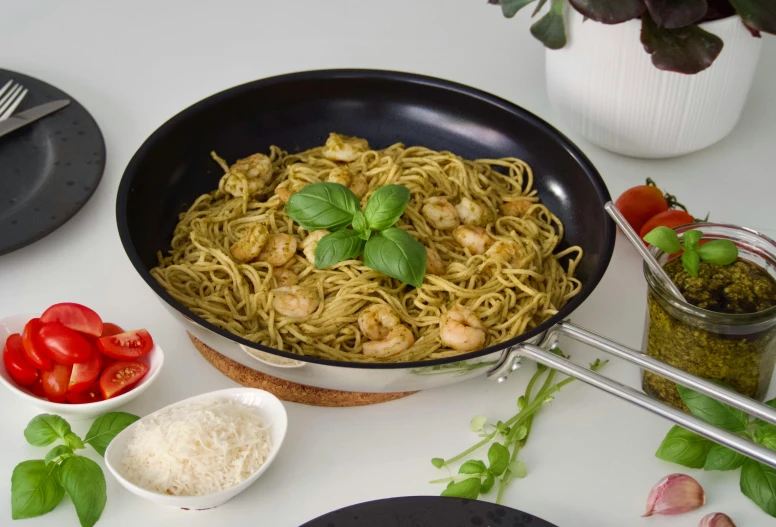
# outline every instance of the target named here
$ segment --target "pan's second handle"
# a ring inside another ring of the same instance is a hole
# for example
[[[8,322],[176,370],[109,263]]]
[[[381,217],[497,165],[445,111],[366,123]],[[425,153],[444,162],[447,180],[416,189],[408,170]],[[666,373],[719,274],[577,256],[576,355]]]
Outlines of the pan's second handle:
[[[637,390],[619,383],[589,370],[551,352],[532,344],[523,344],[514,349],[514,353],[524,356],[582,381],[664,417],[700,435],[776,469],[776,452],[770,450],[727,431],[711,425],[695,417],[654,399]]]

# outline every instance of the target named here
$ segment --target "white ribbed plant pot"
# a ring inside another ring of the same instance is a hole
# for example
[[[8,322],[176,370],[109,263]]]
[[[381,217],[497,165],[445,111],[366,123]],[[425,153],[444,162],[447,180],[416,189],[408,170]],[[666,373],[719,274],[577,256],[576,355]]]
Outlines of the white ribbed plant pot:
[[[709,68],[693,76],[659,70],[653,66],[640,41],[641,21],[635,20],[616,25],[606,25],[592,21],[583,22],[583,17],[571,8],[566,16],[568,43],[562,50],[546,50],[546,70],[548,94],[552,105],[563,121],[590,141],[608,150],[634,157],[659,158],[678,156],[705,148],[724,138],[737,123],[750,88],[761,48],[761,39],[752,36],[737,16],[702,24],[703,28],[719,36],[725,42],[721,54]]]

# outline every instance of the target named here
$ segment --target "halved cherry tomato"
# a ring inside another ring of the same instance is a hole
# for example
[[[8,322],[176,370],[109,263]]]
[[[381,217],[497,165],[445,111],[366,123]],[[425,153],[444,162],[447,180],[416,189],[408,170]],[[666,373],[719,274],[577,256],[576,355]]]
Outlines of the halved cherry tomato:
[[[104,400],[97,383],[95,383],[87,387],[87,389],[79,392],[68,392],[66,397],[67,401],[73,404],[82,404],[100,401]]]
[[[650,218],[642,227],[639,232],[641,239],[658,226],[664,226],[672,228],[687,224],[694,223],[695,219],[691,215],[684,211],[680,210],[667,210]]]
[[[97,342],[98,349],[108,356],[120,360],[132,360],[144,356],[150,352],[153,347],[153,340],[148,331],[142,329],[140,330],[130,331],[107,337],[101,337]]]
[[[32,363],[28,360],[24,350],[21,336],[17,333],[8,336],[3,351],[3,360],[6,370],[14,381],[22,386],[31,386],[38,378],[38,372]]]
[[[41,317],[41,321],[45,323],[57,322],[73,330],[97,337],[101,336],[103,329],[103,323],[98,314],[88,307],[75,303],[61,303],[50,306]]]
[[[27,357],[34,366],[41,370],[48,371],[53,367],[52,362],[42,343],[41,344],[39,333],[42,323],[39,318],[32,318],[25,326],[22,335],[22,340],[25,353]]]
[[[103,322],[103,330],[100,336],[105,337],[115,335],[126,332],[122,328],[115,324],[108,322]]]
[[[40,398],[45,398],[46,396],[43,388],[42,379],[42,371],[39,375],[37,380],[31,385],[27,388],[30,392],[32,394]]]
[[[68,392],[80,392],[89,388],[96,380],[99,376],[103,363],[101,354],[94,351],[91,357],[87,361],[73,364],[71,375],[68,388]]]
[[[669,204],[662,191],[654,185],[641,185],[626,190],[615,202],[616,206],[636,232],[640,232],[645,223],[655,215],[668,210]]]
[[[40,341],[43,345],[48,354],[54,361],[65,364],[73,364],[87,361],[96,351],[94,347],[87,339],[77,332],[59,323],[44,323],[39,330]]]
[[[144,377],[150,368],[141,362],[119,361],[110,365],[105,369],[100,377],[99,384],[101,392],[105,399],[109,399],[119,394],[123,391],[133,386]]]
[[[44,371],[42,374],[42,383],[45,396],[52,402],[61,403],[66,402],[66,395],[72,367],[68,365],[57,363],[55,362],[51,371]]]

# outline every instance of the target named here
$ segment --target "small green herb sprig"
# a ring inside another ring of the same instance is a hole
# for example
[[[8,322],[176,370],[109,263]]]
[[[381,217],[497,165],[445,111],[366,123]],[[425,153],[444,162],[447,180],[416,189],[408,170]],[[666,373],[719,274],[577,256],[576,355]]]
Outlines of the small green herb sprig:
[[[740,491],[770,516],[776,517],[776,470],[727,448],[679,426],[673,426],[659,447],[655,455],[660,459],[690,468],[709,470],[729,471],[741,468],[740,481]],[[751,420],[747,414],[704,395],[682,386],[678,387],[680,395],[692,414],[708,423],[754,441],[771,450],[776,450],[776,426],[757,419]],[[764,403],[776,409],[776,398]]]
[[[138,420],[137,416],[122,412],[107,413],[95,420],[83,440],[72,431],[68,422],[60,416],[49,414],[41,414],[32,419],[24,431],[24,436],[31,445],[40,447],[50,445],[58,441],[63,442],[49,451],[44,460],[31,460],[20,463],[14,468],[11,480],[11,497],[12,519],[25,519],[43,515],[54,509],[67,493],[73,503],[82,527],[91,527],[99,520],[107,500],[105,477],[99,465],[90,459],[76,454],[77,450],[84,449],[87,444],[91,446],[102,456],[111,440],[126,427]]]
[[[393,226],[402,215],[410,199],[410,190],[401,185],[386,185],[376,190],[370,197],[362,213],[358,197],[344,185],[328,182],[320,182],[309,185],[292,195],[284,210],[291,218],[308,231],[325,229],[333,231],[321,239],[315,251],[315,264],[318,269],[326,268],[342,261],[357,258],[363,253],[365,265],[384,274],[416,287],[421,287],[425,273],[427,256],[425,247],[404,230]]]
[[[664,226],[658,226],[642,238],[650,244],[658,248],[667,254],[672,254],[682,251],[682,263],[685,270],[693,277],[698,277],[700,261],[723,265],[728,265],[736,261],[738,254],[737,246],[731,240],[713,240],[700,244],[703,232],[696,230],[688,230],[683,235],[683,243],[681,243],[675,230]]]
[[[536,415],[542,407],[552,401],[555,393],[576,379],[569,377],[554,383],[557,371],[537,363],[537,370],[530,380],[524,394],[517,399],[518,410],[517,414],[505,421],[498,421],[494,424],[488,424],[486,416],[475,416],[470,423],[470,430],[478,433],[482,439],[474,445],[459,454],[448,459],[436,458],[430,460],[434,466],[441,469],[463,459],[486,445],[491,444],[487,453],[488,464],[481,460],[467,460],[459,467],[457,475],[431,481],[432,484],[447,483],[447,487],[442,491],[441,496],[475,499],[482,494],[489,493],[498,482],[496,503],[501,503],[505,490],[514,479],[524,478],[527,474],[526,464],[518,456],[520,449],[524,447],[527,441]],[[597,371],[609,362],[597,360],[589,365],[592,371]],[[554,349],[555,354],[564,356],[560,349]],[[541,385],[534,397],[534,389],[541,381]]]

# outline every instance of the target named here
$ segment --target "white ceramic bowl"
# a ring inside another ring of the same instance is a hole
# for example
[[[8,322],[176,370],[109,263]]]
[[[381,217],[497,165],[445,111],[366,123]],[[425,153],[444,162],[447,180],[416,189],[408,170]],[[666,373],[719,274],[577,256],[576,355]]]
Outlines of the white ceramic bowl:
[[[77,404],[54,403],[36,396],[14,382],[6,370],[4,365],[0,365],[0,381],[11,391],[27,402],[46,412],[59,415],[66,419],[75,420],[91,419],[99,416],[107,412],[113,411],[134,399],[146,390],[157,377],[161,370],[165,358],[162,350],[156,343],[150,352],[142,359],[149,367],[149,371],[132,390],[111,399],[91,403]],[[11,316],[0,320],[0,351],[2,350],[8,337],[15,333],[21,333],[26,323],[32,318],[39,317],[39,314],[24,314]]]
[[[244,404],[257,407],[270,425],[271,449],[265,462],[257,471],[244,481],[235,486],[219,492],[200,496],[177,496],[158,493],[136,485],[127,479],[122,461],[126,447],[131,438],[138,423],[148,419],[155,414],[150,414],[125,429],[110,442],[104,457],[107,468],[126,489],[139,496],[159,504],[190,510],[201,510],[216,507],[228,501],[246,489],[263,474],[275,458],[282,445],[287,429],[287,413],[281,401],[266,391],[249,388],[234,388],[211,392],[190,398],[168,406],[156,412],[194,402],[215,398],[233,398]]]

